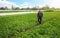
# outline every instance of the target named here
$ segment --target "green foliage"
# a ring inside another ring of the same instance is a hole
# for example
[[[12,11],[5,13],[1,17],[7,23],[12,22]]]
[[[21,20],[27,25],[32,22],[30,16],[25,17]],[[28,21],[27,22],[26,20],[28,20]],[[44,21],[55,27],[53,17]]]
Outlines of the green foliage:
[[[37,26],[34,25],[37,23],[37,14],[34,13],[33,14],[21,14],[21,15],[12,15],[12,16],[0,16],[0,38],[60,38],[60,16],[59,15],[60,15],[60,13],[59,12],[50,12],[49,14],[48,12],[44,12],[44,16],[43,16],[43,24]],[[27,28],[25,32],[25,28]],[[32,26],[34,26],[34,28]],[[30,28],[29,30],[28,28]],[[28,30],[27,29],[28,29]]]
[[[48,12],[54,12],[54,10],[52,9],[48,9],[44,11]]]
[[[0,10],[0,13],[6,13],[17,12],[31,12],[33,10],[20,10],[16,9],[18,10]]]

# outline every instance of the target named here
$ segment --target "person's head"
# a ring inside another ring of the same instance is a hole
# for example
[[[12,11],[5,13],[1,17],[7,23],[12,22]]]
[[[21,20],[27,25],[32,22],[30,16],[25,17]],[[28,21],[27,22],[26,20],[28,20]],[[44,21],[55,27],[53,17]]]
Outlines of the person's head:
[[[42,13],[41,9],[39,9],[38,13]]]
[[[38,9],[38,11],[41,11],[41,9]]]
[[[40,8],[39,10],[41,10]]]
[[[40,11],[41,11],[41,9],[37,10]]]

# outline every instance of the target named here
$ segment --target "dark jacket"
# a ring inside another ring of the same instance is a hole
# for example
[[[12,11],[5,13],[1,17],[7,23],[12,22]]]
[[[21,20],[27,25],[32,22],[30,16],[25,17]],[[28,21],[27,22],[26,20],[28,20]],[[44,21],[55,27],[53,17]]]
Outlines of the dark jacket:
[[[44,17],[43,16],[43,12],[42,11],[38,11],[38,16],[37,14],[38,18]]]

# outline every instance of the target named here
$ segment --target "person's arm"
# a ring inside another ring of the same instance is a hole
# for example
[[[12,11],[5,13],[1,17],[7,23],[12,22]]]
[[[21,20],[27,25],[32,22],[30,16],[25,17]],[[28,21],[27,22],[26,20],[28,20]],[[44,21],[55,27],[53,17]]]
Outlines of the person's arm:
[[[42,15],[43,17],[43,13],[42,11]]]
[[[37,18],[38,16],[40,14],[37,14]]]
[[[43,11],[40,11],[42,15],[43,17]]]
[[[37,18],[39,14],[38,12],[37,16]]]

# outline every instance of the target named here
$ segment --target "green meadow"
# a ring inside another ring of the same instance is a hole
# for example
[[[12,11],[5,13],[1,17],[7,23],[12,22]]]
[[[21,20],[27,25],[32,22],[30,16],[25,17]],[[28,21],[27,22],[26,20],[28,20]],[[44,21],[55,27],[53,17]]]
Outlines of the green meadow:
[[[0,38],[60,38],[60,12],[44,12],[43,15],[44,13],[43,18],[42,24],[36,24],[38,23],[37,20],[37,13],[27,14],[13,15],[4,16],[0,16]]]
[[[0,13],[6,13],[17,12],[32,12],[37,10],[0,10]]]

